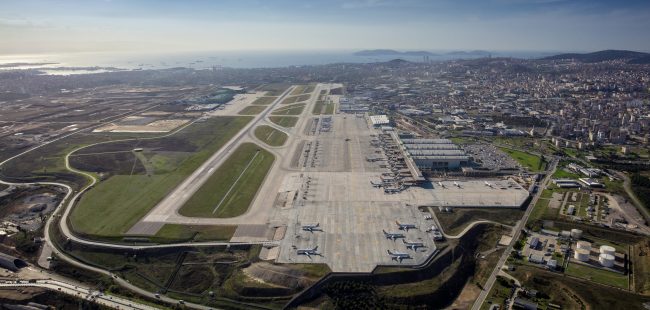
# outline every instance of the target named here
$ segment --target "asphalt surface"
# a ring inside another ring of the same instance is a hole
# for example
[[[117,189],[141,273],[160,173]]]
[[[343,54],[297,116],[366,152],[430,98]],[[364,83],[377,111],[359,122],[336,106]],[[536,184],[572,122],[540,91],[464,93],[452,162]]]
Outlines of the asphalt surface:
[[[92,302],[104,306],[116,309],[151,310],[160,308],[158,308],[142,304],[114,295],[107,295],[99,291],[95,290],[76,284],[72,284],[58,280],[37,280],[33,281],[23,280],[10,281],[8,280],[0,283],[0,287],[5,288],[38,287],[54,291]]]
[[[223,146],[216,152],[159,203],[140,221],[133,226],[127,233],[137,235],[155,235],[157,232],[173,215],[178,214],[178,211],[192,196],[210,177],[213,171],[221,165],[238,146],[242,143],[249,132],[257,125],[259,121],[267,117],[287,95],[291,93],[295,87],[290,87],[261,113],[257,115]]]
[[[528,220],[529,216],[540,197],[543,191],[551,180],[553,174],[557,168],[558,160],[554,157],[551,167],[545,177],[542,181],[536,194],[530,203],[524,215],[517,225],[512,239],[509,245],[504,251],[483,288],[472,307],[472,310],[479,310],[490,292],[490,291],[496,280],[496,277],[504,265],[511,252],[514,245],[519,239],[522,229]]]

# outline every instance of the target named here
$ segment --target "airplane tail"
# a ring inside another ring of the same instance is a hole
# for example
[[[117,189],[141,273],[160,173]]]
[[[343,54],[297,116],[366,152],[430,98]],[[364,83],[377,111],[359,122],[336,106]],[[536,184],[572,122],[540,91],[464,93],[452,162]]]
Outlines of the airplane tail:
[[[383,228],[382,230],[385,235],[389,235],[388,234]]]
[[[394,254],[389,250],[387,250],[387,253],[390,255]]]
[[[402,239],[403,243],[405,244],[408,243],[404,240],[406,239]]]
[[[313,250],[313,251],[317,251],[318,247],[318,245],[314,247]]]
[[[321,223],[317,223],[314,227],[319,227],[319,224]]]

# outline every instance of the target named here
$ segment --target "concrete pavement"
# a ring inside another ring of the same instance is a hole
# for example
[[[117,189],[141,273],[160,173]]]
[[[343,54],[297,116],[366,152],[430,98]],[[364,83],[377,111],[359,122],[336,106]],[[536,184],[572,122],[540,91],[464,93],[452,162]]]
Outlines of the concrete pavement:
[[[540,185],[538,191],[530,203],[524,215],[517,225],[512,240],[501,256],[485,285],[472,307],[472,310],[478,310],[480,309],[496,280],[497,275],[503,266],[510,254],[514,245],[518,240],[522,229],[526,223],[535,205],[541,196],[542,193],[550,181],[557,167],[558,162],[558,158],[554,158],[545,178]]]

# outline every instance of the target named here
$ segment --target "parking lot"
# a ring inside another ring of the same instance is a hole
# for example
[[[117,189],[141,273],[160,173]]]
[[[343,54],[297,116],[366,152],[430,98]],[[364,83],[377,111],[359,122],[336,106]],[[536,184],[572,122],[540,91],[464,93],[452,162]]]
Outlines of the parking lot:
[[[463,147],[467,154],[474,158],[475,162],[479,163],[481,167],[491,170],[508,169],[518,169],[519,167],[518,163],[510,156],[492,145],[488,144],[471,144]]]

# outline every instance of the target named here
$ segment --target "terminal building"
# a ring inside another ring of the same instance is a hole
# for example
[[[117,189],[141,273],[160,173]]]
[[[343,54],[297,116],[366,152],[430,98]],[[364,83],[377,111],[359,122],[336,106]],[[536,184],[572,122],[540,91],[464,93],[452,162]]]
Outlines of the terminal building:
[[[459,169],[469,164],[470,158],[466,153],[450,140],[446,139],[420,139],[408,138],[406,139],[401,139],[402,146],[405,152],[422,171],[451,170]]]
[[[362,113],[369,112],[370,109],[369,109],[368,105],[358,103],[354,98],[350,99],[346,97],[341,97],[339,100],[339,111],[342,113]]]

